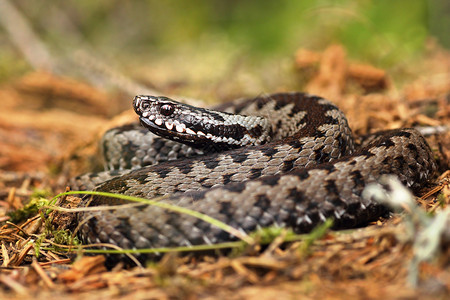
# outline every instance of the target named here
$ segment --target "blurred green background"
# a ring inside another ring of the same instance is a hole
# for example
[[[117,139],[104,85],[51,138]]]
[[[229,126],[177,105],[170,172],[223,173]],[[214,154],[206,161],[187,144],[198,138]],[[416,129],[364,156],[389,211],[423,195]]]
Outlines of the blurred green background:
[[[296,50],[300,47],[319,51],[334,43],[339,43],[345,46],[351,59],[372,64],[379,67],[393,70],[413,64],[425,52],[427,43],[433,40],[443,47],[450,48],[450,0],[363,0],[359,1],[305,0],[300,1],[286,0],[271,1],[261,0],[202,0],[130,1],[106,0],[34,1],[18,0],[10,1],[28,22],[37,37],[51,54],[51,58],[69,57],[77,50],[81,49],[97,57],[113,63],[115,67],[156,87],[171,78],[173,86],[187,78],[194,81],[198,78],[213,78],[228,76],[241,64],[258,68],[266,64],[271,66],[264,71],[283,67],[283,60],[292,58]],[[31,68],[3,26],[0,30],[0,82],[25,72]],[[278,68],[267,62],[276,61]]]

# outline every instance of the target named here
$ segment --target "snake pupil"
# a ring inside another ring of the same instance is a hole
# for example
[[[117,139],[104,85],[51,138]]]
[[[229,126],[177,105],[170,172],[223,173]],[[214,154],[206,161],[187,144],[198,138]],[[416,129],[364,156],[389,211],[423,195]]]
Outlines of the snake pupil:
[[[165,116],[170,116],[174,111],[174,106],[170,104],[164,104],[160,106],[160,113]]]

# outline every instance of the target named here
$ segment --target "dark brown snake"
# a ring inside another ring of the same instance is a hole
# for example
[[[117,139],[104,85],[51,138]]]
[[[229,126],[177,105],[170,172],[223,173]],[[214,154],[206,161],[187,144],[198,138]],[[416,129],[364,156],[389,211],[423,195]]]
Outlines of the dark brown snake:
[[[334,228],[348,228],[363,225],[381,216],[387,210],[375,200],[362,198],[361,194],[366,185],[376,182],[384,174],[395,174],[405,185],[413,189],[422,186],[435,171],[436,165],[430,148],[420,133],[413,129],[403,129],[379,132],[369,137],[356,149],[346,118],[338,108],[322,98],[301,93],[280,93],[223,105],[220,110],[240,115],[210,111],[180,104],[164,97],[138,96],[132,102],[143,126],[164,138],[159,138],[134,125],[114,129],[105,135],[103,142],[109,169],[119,169],[77,178],[78,185],[88,189],[98,184],[96,190],[149,198],[161,195],[169,195],[163,202],[185,207],[206,214],[246,233],[268,226],[288,227],[299,233],[305,233],[329,218],[334,219]],[[125,249],[153,248],[217,243],[237,239],[230,234],[208,223],[194,217],[147,205],[122,209],[79,213],[80,236],[86,243],[110,243]],[[119,204],[123,202],[109,198],[95,196],[84,200],[83,205],[93,206]],[[165,138],[185,142],[187,146],[181,146]],[[255,118],[245,117],[254,114],[262,116]]]

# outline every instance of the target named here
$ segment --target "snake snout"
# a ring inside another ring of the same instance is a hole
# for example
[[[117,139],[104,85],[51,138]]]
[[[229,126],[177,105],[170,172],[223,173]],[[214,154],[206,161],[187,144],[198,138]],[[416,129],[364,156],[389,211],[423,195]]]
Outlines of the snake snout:
[[[141,116],[150,109],[151,104],[151,100],[150,97],[146,96],[135,96],[135,98],[133,100],[133,108],[138,115]]]
[[[133,108],[135,112],[139,115],[140,115],[140,107],[141,97],[139,96],[135,96],[133,100]]]

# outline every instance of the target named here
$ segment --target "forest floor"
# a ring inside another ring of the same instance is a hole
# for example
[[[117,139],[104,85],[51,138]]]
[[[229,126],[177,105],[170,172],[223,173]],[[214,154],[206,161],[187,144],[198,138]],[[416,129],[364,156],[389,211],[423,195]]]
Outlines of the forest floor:
[[[411,223],[406,213],[394,214],[390,219],[382,219],[364,228],[341,232],[330,231],[318,239],[284,243],[281,238],[275,239],[268,247],[253,254],[244,253],[238,256],[179,257],[168,254],[159,262],[144,266],[126,267],[120,264],[111,270],[104,268],[104,256],[82,256],[78,250],[69,255],[53,244],[61,242],[52,231],[51,217],[42,209],[38,212],[26,206],[30,199],[50,198],[64,191],[70,177],[102,166],[97,154],[97,143],[104,130],[136,119],[131,109],[121,112],[123,98],[132,99],[130,95],[105,90],[75,79],[36,70],[0,86],[0,220],[2,225],[0,229],[0,299],[63,297],[67,299],[162,299],[169,298],[284,299],[288,298],[365,299],[403,299],[418,298],[443,299],[450,294],[450,240],[448,228],[438,234],[435,247],[431,247],[432,240],[418,245],[417,235],[426,230],[426,225],[417,221],[413,226],[416,236],[409,232]],[[446,214],[448,223],[450,195],[450,53],[436,47],[430,50],[409,77],[414,79],[400,85],[394,85],[388,73],[374,67],[347,61],[344,48],[334,45],[319,54],[301,48],[291,61],[294,74],[290,80],[298,80],[305,91],[331,99],[344,111],[355,134],[359,135],[384,129],[418,126],[427,131],[426,138],[434,152],[440,168],[430,184],[416,195],[418,206],[434,220]],[[212,96],[226,100],[249,93],[237,89],[223,96],[223,86]],[[177,83],[166,85],[168,93],[177,94]],[[53,226],[69,221],[60,219],[53,222]],[[428,256],[421,256],[424,249],[432,249]],[[283,91],[287,88],[282,86],[269,92]]]

